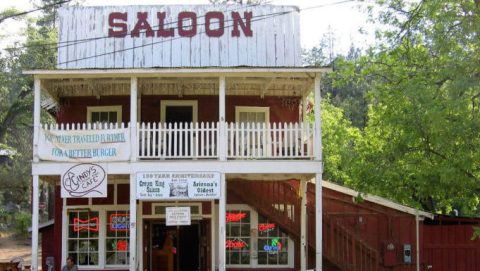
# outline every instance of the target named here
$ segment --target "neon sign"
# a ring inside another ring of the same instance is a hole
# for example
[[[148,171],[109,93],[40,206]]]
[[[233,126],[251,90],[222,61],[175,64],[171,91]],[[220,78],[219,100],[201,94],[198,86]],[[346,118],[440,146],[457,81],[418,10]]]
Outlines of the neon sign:
[[[226,223],[233,222],[238,222],[245,218],[247,214],[239,212],[240,213],[226,213]]]
[[[112,243],[112,248],[117,251],[127,251],[128,249],[128,244],[126,240],[119,240]]]
[[[109,227],[111,231],[128,231],[129,229],[129,214],[111,214],[109,219],[110,221],[110,227]]]
[[[276,225],[273,223],[261,223],[263,224],[259,224],[258,229],[258,231],[263,233],[264,232],[268,232],[273,230],[274,228],[275,230]]]
[[[83,230],[98,231],[99,229],[98,217],[95,217],[93,218],[85,220],[82,220],[78,218],[74,218],[73,225],[74,223],[74,231],[77,232]]]
[[[226,240],[226,249],[242,249],[248,247],[247,243],[246,242],[242,240],[235,239],[233,240]]]
[[[278,238],[273,238],[271,242],[271,245],[265,245],[263,249],[268,252],[272,254],[276,253],[282,250],[283,246],[279,241]]]

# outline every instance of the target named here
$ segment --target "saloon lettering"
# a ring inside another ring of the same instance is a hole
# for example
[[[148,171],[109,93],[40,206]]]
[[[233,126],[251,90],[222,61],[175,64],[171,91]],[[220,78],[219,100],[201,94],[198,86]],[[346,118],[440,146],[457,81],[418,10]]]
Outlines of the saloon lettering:
[[[148,18],[150,12],[137,12],[135,24],[130,33],[131,37],[140,37],[140,33],[145,33],[145,37],[175,37],[175,28],[179,37],[192,37],[202,32],[198,32],[198,22],[199,18],[203,18],[202,25],[205,25],[205,32],[208,37],[220,37],[224,35],[226,18],[223,12],[215,11],[208,12],[203,16],[199,16],[194,12],[184,11],[178,13],[175,27],[167,27],[170,23],[166,22],[167,12],[157,12],[156,18]],[[226,19],[233,22],[231,33],[231,37],[241,37],[240,28],[245,37],[253,37],[253,32],[251,26],[252,12],[243,12],[243,19],[239,12],[231,12],[231,18]],[[127,37],[129,26],[127,23],[129,14],[125,12],[111,12],[108,17],[109,28],[108,31],[108,37]]]

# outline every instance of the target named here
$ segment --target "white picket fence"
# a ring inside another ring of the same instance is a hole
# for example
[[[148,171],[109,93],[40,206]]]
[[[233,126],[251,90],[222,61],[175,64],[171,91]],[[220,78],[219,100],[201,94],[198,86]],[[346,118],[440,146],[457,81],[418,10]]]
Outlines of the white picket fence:
[[[293,159],[298,158],[300,159],[313,158],[313,128],[308,124],[298,123],[231,123],[227,125],[228,141],[228,148],[227,155],[229,158],[258,159]]]
[[[313,159],[313,128],[310,124],[302,123],[227,123],[225,127],[227,159]],[[217,159],[219,152],[219,141],[220,131],[218,122],[195,123],[141,123],[137,124],[138,159]],[[71,124],[43,124],[41,129],[50,130],[89,130],[122,129],[127,128],[124,123],[117,124],[109,123],[76,123]]]
[[[213,122],[201,123],[142,123],[138,125],[137,136],[139,140],[139,158],[144,159],[167,159],[217,158],[217,144],[219,136],[218,124]]]
[[[313,130],[310,125],[302,123],[230,123],[226,125],[227,145],[227,158],[232,159],[308,159],[313,158]],[[218,157],[219,123],[201,123],[142,123],[138,125],[139,155],[140,159],[214,159]]]

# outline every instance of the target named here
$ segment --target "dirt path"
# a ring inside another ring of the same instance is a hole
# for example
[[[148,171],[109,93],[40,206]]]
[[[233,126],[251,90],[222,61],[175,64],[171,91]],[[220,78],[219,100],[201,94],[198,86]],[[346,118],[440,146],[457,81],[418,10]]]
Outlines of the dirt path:
[[[24,238],[17,238],[12,235],[14,234],[2,234],[0,237],[0,261],[10,261],[13,257],[18,256],[23,258],[25,264],[31,264],[31,240]],[[39,256],[41,256],[41,251],[39,251]]]

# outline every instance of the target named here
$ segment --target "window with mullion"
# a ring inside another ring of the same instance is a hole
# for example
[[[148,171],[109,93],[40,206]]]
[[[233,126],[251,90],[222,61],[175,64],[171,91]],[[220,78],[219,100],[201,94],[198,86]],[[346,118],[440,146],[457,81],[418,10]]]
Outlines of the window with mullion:
[[[226,264],[237,265],[250,265],[250,252],[251,238],[250,234],[251,222],[251,216],[250,211],[242,210],[236,210],[227,212],[226,230]]]
[[[129,263],[129,211],[107,211],[106,235],[105,248],[105,253],[106,257],[105,261],[106,265],[128,265]]]
[[[285,232],[281,231],[275,223],[271,223],[267,218],[259,214],[258,217],[258,245],[257,249],[258,253],[258,265],[288,265],[288,236]]]
[[[86,210],[75,210],[69,212],[67,249],[68,248],[67,254],[74,257],[78,265],[83,266],[95,266],[99,264],[99,252],[99,212]]]

